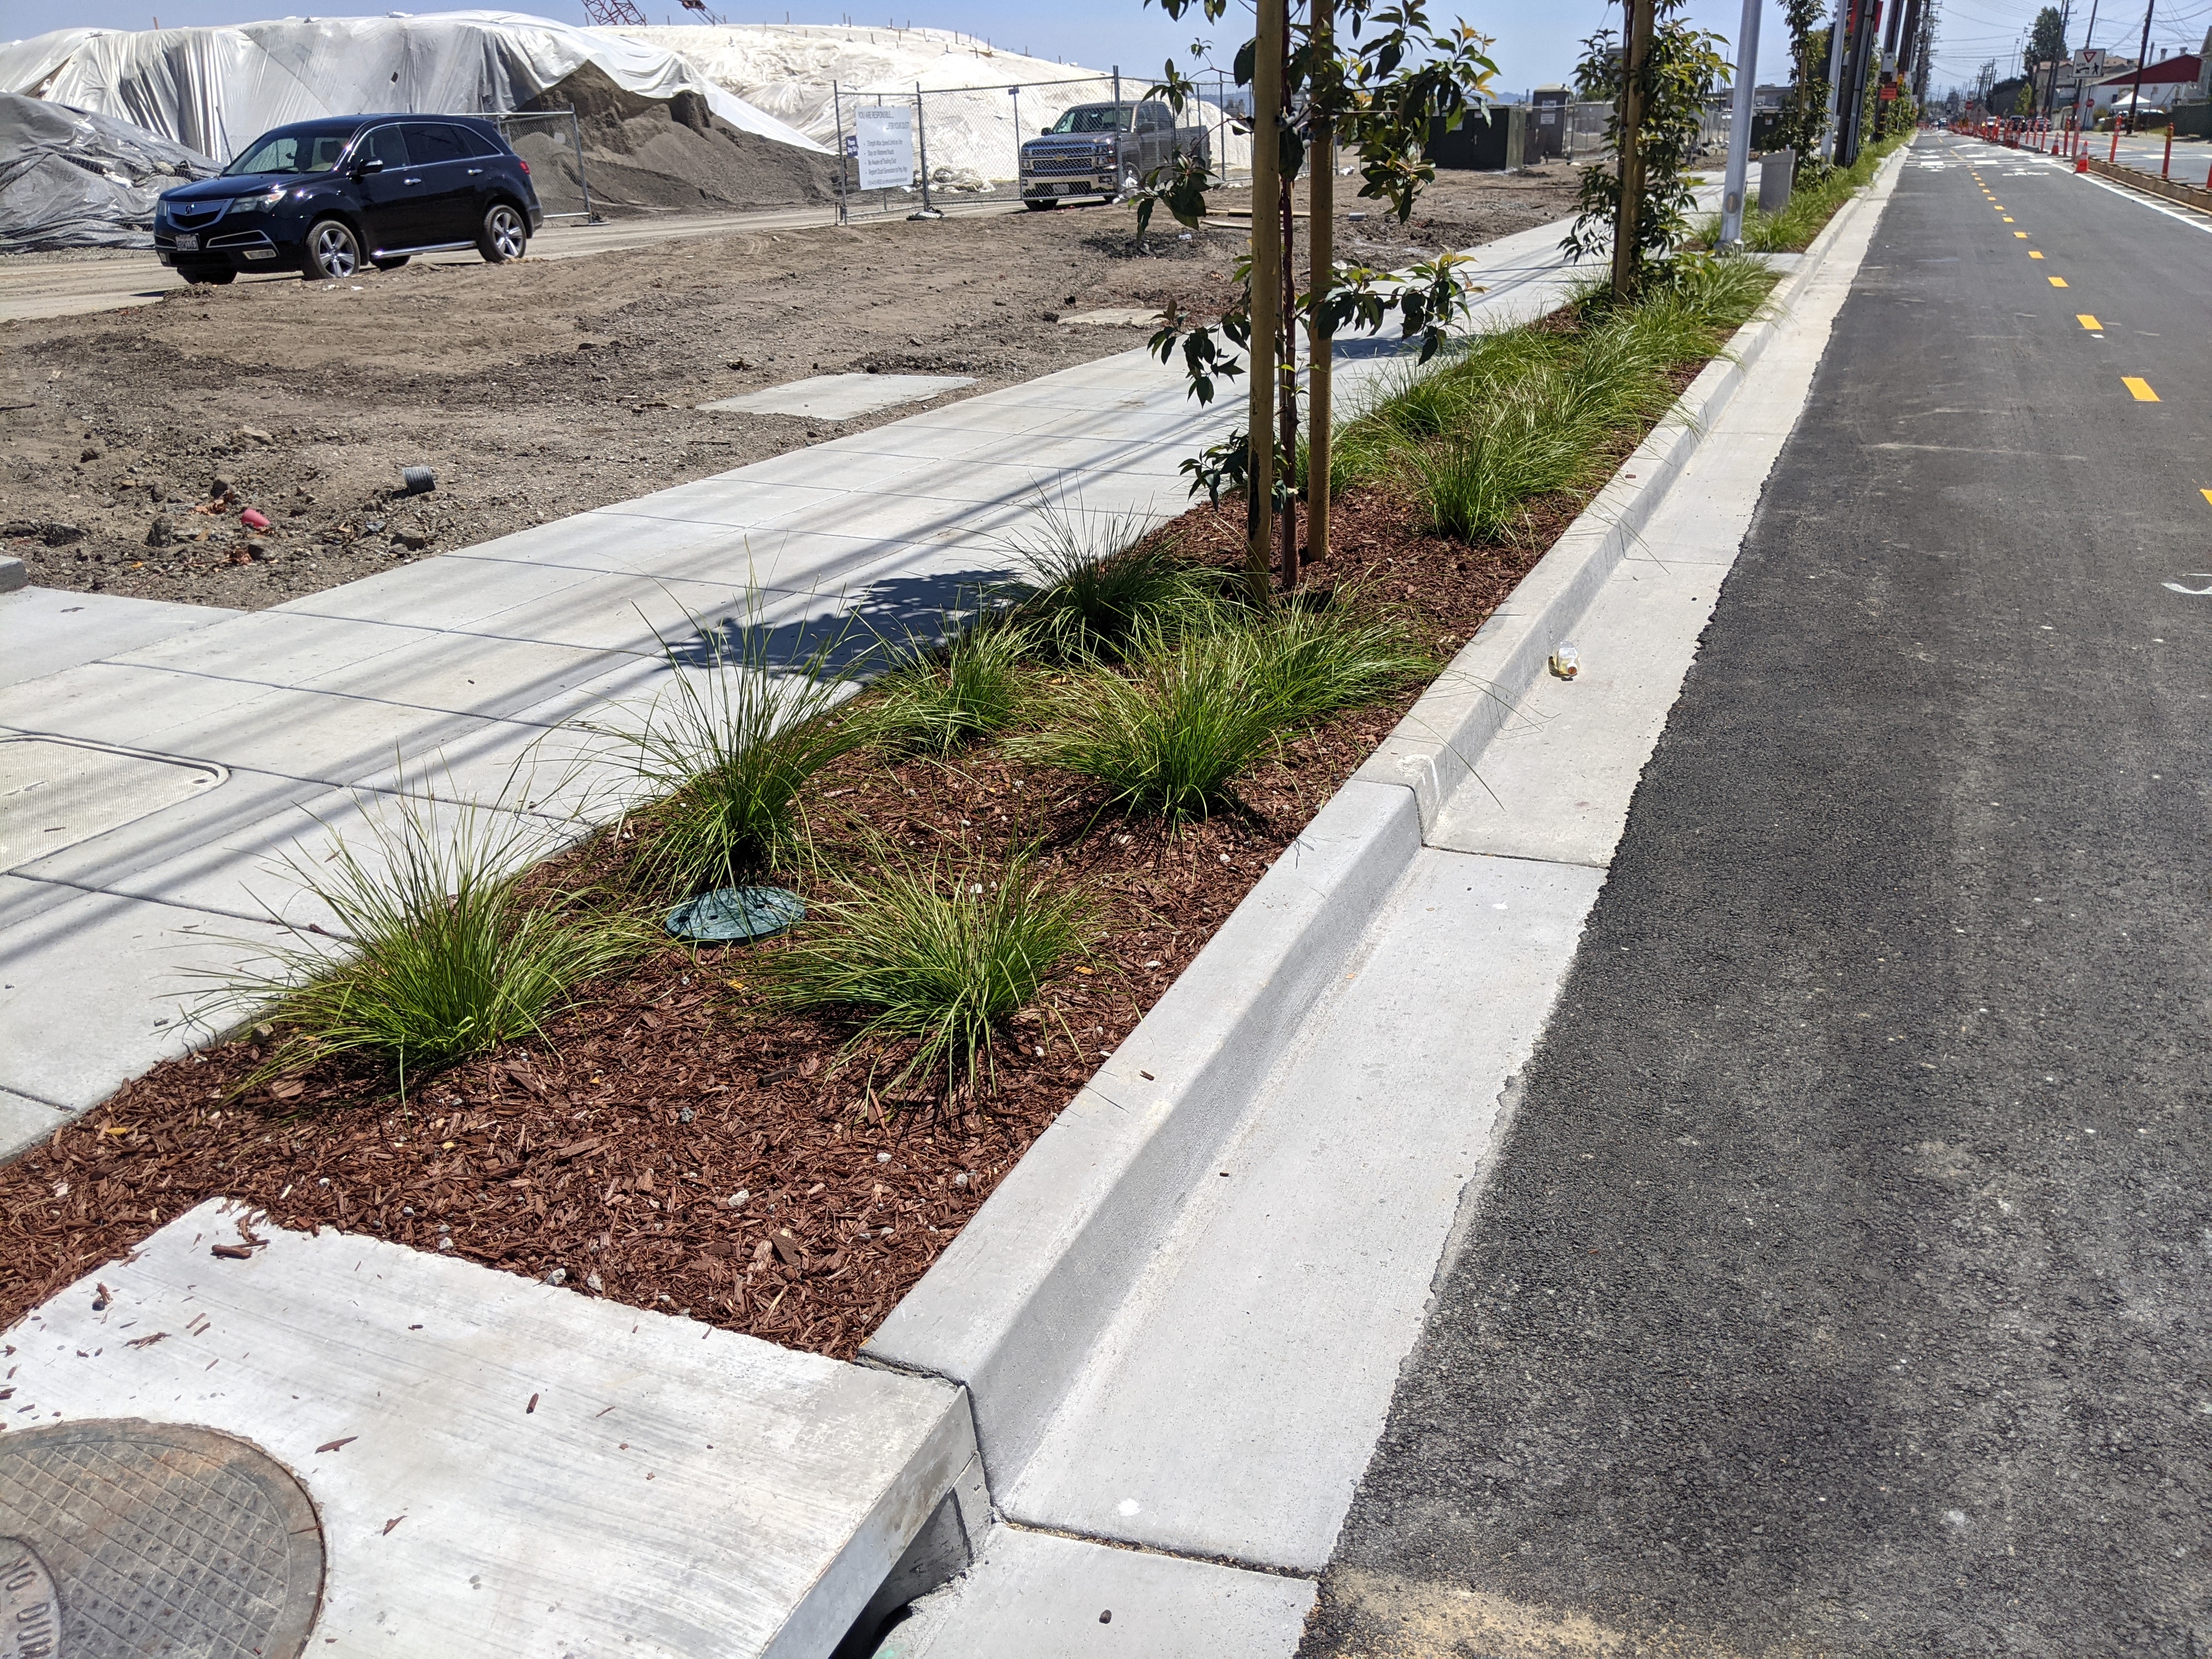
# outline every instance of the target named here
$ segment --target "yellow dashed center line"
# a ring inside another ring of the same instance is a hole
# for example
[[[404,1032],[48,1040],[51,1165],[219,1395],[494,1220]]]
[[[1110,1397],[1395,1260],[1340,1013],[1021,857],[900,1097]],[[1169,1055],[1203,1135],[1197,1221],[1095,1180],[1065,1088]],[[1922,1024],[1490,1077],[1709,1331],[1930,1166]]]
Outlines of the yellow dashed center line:
[[[2041,252],[2031,250],[2027,255],[2031,259],[2040,260],[2045,257]]]
[[[2026,240],[2027,236],[2027,233],[2015,231],[2014,234],[2016,240]]]
[[[2066,289],[2069,285],[2065,279],[2052,275],[2048,279],[2051,286],[2059,289]]]
[[[2093,313],[2077,313],[2077,321],[2086,330],[2094,331],[2101,330],[2103,325]]]
[[[2014,222],[2013,216],[2008,215],[2003,216],[2003,222],[2010,223]]]
[[[2212,504],[2212,489],[2204,489],[2199,492],[2204,495],[2208,504]]]
[[[2145,379],[2123,376],[2124,383],[2136,401],[2156,403],[2161,401]]]

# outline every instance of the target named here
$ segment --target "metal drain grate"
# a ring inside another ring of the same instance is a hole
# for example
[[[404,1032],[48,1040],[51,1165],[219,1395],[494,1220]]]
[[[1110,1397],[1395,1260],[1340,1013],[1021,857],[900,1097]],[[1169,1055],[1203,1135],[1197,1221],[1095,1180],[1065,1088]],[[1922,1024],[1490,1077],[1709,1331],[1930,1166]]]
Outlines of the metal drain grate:
[[[204,1429],[111,1419],[20,1431],[0,1436],[0,1659],[293,1659],[301,1653],[319,1607],[325,1560],[320,1530],[308,1497],[288,1471],[248,1443]]]

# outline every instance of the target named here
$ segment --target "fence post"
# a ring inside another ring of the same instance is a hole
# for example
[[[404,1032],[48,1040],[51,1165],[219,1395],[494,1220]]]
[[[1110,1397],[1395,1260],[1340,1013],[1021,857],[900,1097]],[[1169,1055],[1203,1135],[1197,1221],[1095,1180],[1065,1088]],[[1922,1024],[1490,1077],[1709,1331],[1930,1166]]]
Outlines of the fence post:
[[[836,144],[838,169],[836,191],[836,222],[842,226],[849,222],[847,198],[848,174],[848,159],[842,120],[842,97],[839,83],[833,79],[833,115],[836,125]]]
[[[923,94],[921,86],[917,82],[915,97],[916,129],[921,179],[922,207],[918,213],[909,216],[909,220],[927,220],[943,217],[942,213],[933,208],[930,193]]]
[[[586,224],[601,222],[592,206],[580,135],[580,127],[575,109],[572,104],[568,111],[572,130],[572,138],[575,149],[580,185],[583,198]]]

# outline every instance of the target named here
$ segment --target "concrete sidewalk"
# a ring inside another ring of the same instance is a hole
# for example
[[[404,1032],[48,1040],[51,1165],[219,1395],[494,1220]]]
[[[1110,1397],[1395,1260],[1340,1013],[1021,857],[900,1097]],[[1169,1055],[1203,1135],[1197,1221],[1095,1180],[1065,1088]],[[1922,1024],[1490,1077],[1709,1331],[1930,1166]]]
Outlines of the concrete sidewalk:
[[[1140,1650],[1154,1659],[1291,1653],[1423,1321],[1437,1267],[1461,1246],[1453,1231],[1494,1165],[1519,1073],[1551,1014],[1649,758],[1898,175],[1893,165],[1843,222],[1757,358],[1620,562],[1570,623],[1584,667],[1572,683],[1538,676],[1455,789],[1437,741],[1449,725],[1417,709],[1328,810],[1408,819],[1419,843],[1377,908],[1359,917],[1335,975],[1207,1165],[1192,1151],[1189,1185],[1119,1243],[1138,1265],[1123,1291],[1088,1265],[1068,1270],[1091,1300],[1117,1297],[1094,1335],[1088,1310],[1037,1294],[988,1347],[969,1336],[1019,1264],[994,1253],[989,1237],[1118,1236],[1125,1215],[1089,1204],[1090,1171],[1108,1165],[1120,1123],[1192,1144],[1205,1132],[1174,1120],[1180,1046],[1139,1027],[1092,1085],[1097,1124],[1073,1106],[867,1346],[869,1358],[968,1384],[1000,1526],[965,1579],[926,1602],[883,1646],[881,1659],[1016,1659]],[[1316,889],[1353,879],[1318,838],[1269,873]],[[1486,648],[1480,635],[1423,704],[1495,699],[1498,680],[1453,684]],[[1540,565],[1504,613],[1500,639],[1548,579]],[[1161,1151],[1140,1177],[1170,1186],[1176,1153]]]
[[[936,629],[944,612],[1018,570],[1014,545],[1057,516],[1093,532],[1172,516],[1188,503],[1180,464],[1241,420],[1240,399],[1200,408],[1176,374],[1139,349],[301,599],[153,639],[136,611],[123,638],[88,641],[75,665],[0,688],[0,733],[40,741],[0,744],[0,806],[14,823],[0,845],[58,836],[58,851],[9,858],[0,879],[0,1158],[38,1138],[193,1039],[181,1016],[189,974],[247,957],[273,915],[321,921],[269,866],[290,846],[319,861],[329,836],[358,830],[362,802],[470,799],[525,811],[552,836],[578,833],[623,798],[620,769],[592,757],[574,723],[649,698],[668,673],[660,642],[750,616],[798,637],[848,619],[895,640]],[[1553,224],[1472,249],[1473,329],[1523,321],[1556,305],[1569,284]],[[7,597],[0,623],[64,650],[63,614],[120,618],[111,601],[32,591]],[[150,765],[219,769],[222,778],[147,813],[126,780]],[[1399,361],[1374,343],[1348,342],[1338,379],[1347,400]]]

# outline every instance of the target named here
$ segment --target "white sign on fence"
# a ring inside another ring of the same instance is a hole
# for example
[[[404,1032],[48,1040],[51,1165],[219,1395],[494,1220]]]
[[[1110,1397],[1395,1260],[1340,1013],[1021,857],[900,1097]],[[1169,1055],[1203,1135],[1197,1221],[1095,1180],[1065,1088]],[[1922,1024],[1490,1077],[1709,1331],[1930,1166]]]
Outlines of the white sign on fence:
[[[854,110],[858,147],[858,189],[864,191],[909,187],[915,180],[915,163],[912,128],[913,111],[905,106],[868,106]]]

